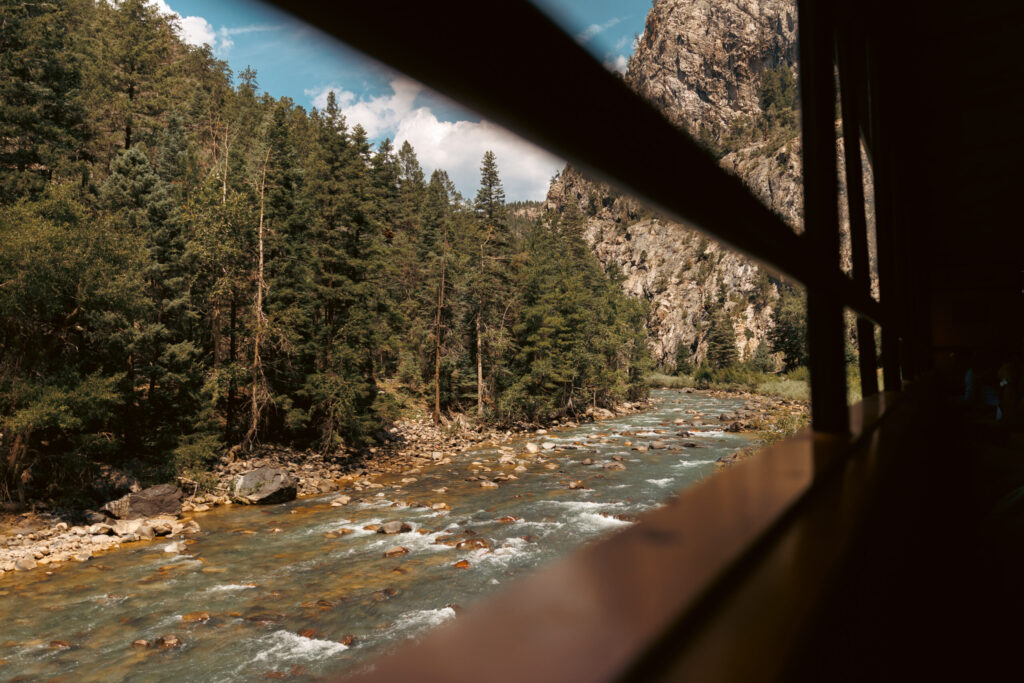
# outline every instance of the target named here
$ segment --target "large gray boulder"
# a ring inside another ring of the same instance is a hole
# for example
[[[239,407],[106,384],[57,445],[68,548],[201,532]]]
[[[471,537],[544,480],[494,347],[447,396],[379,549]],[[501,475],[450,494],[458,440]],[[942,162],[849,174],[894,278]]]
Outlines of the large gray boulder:
[[[164,515],[178,516],[181,512],[183,493],[178,487],[172,484],[162,484],[129,494],[118,499],[107,503],[101,509],[117,519],[134,519]]]
[[[287,502],[296,499],[298,482],[282,469],[267,467],[262,467],[237,476],[235,480],[232,492],[235,501],[247,504],[273,504]]]

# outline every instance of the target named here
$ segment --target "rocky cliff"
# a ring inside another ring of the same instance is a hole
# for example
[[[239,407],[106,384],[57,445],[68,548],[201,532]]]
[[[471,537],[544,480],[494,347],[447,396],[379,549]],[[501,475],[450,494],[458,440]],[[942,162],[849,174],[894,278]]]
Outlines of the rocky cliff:
[[[802,230],[801,152],[794,107],[781,114],[766,93],[766,79],[797,73],[796,9],[794,0],[658,0],[651,10],[625,77],[628,84],[662,111],[668,119],[706,144],[719,157],[721,166],[745,181],[755,194],[798,231]],[[772,325],[773,305],[779,296],[777,283],[749,259],[727,250],[684,225],[660,219],[636,201],[567,167],[550,187],[546,205],[569,220],[580,220],[583,234],[605,267],[621,271],[625,291],[649,301],[654,360],[672,366],[681,347],[694,365],[704,360],[711,318],[722,309],[732,320],[741,359],[748,358],[767,337]],[[844,262],[849,266],[847,229],[844,225]],[[837,137],[838,153],[842,154],[842,137]]]

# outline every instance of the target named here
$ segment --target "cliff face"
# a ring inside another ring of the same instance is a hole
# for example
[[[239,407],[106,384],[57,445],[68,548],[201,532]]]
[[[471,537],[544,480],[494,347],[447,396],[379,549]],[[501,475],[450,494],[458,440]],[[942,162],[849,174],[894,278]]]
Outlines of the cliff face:
[[[793,66],[797,62],[795,0],[659,0],[649,12],[644,33],[629,63],[626,80],[640,94],[661,110],[671,121],[695,134],[702,130],[717,135],[724,133],[731,122],[741,115],[753,116],[760,113],[760,75],[766,70],[783,64]]]
[[[715,146],[731,138],[730,151],[719,159],[722,167],[745,181],[751,190],[796,230],[802,231],[802,185],[800,140],[791,127],[764,138],[749,134],[737,145],[735,129],[756,127],[766,114],[762,109],[762,80],[767,72],[785,67],[796,71],[796,9],[794,0],[659,0],[648,14],[646,27],[624,77],[629,85],[661,110],[672,123]],[[769,334],[778,288],[760,268],[744,257],[726,250],[684,225],[659,219],[629,197],[622,196],[604,184],[590,181],[568,166],[550,187],[546,205],[572,220],[580,220],[585,238],[605,266],[622,272],[626,292],[649,300],[654,360],[672,365],[680,348],[686,349],[690,362],[699,363],[705,358],[711,318],[722,309],[732,319],[741,360],[749,357]],[[844,263],[850,263],[844,203]],[[842,164],[842,139],[836,138]]]

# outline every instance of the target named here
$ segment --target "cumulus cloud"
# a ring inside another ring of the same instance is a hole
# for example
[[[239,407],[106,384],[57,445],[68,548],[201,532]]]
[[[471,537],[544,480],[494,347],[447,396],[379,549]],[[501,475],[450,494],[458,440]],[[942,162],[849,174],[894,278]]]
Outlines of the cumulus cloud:
[[[399,77],[391,81],[391,93],[362,99],[351,92],[334,86],[306,91],[315,107],[324,108],[329,92],[334,91],[349,126],[362,125],[371,139],[391,138],[399,146],[407,140],[414,148],[418,158],[428,175],[435,169],[445,170],[461,193],[470,198],[474,197],[479,181],[479,166],[485,151],[491,150],[495,153],[508,200],[542,199],[546,194],[551,176],[565,164],[559,159],[488,121],[441,121],[430,107],[417,104],[417,99],[424,94],[424,87],[415,82]]]
[[[196,46],[206,44],[212,47],[216,44],[217,34],[213,27],[205,18],[197,16],[179,17],[180,34],[181,38],[188,44]]]
[[[614,18],[602,24],[591,24],[575,36],[576,41],[584,45],[596,36],[621,22],[624,19],[620,17]]]
[[[603,64],[606,68],[624,75],[626,73],[628,65],[628,58],[624,55],[621,54],[613,58],[606,59]]]
[[[211,23],[202,16],[183,16],[171,8],[165,0],[150,0],[162,15],[170,15],[178,20],[179,30],[179,35],[184,42],[193,46],[208,45],[219,57],[224,58],[235,44],[232,36],[251,32],[275,30],[279,27],[258,25],[239,27],[222,27],[216,30]]]

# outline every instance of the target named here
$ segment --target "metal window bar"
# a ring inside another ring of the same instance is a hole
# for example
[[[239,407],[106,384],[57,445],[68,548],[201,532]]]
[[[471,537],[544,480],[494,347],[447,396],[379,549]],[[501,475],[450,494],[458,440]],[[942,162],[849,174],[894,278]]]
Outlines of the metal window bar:
[[[800,2],[802,63],[804,107],[806,234],[798,235],[693,141],[607,70],[528,1],[520,0],[481,4],[476,0],[451,0],[442,4],[408,2],[397,13],[392,5],[377,3],[322,3],[311,0],[275,1],[281,8],[575,164],[680,221],[694,226],[804,285],[808,291],[813,423],[816,431],[847,432],[841,308],[849,307],[859,316],[882,326],[886,353],[886,388],[896,388],[890,378],[897,355],[889,353],[895,329],[891,312],[839,269],[838,226],[835,209],[836,169],[833,141],[834,55],[831,10]],[[879,250],[891,255],[890,222],[879,219]],[[876,179],[885,164],[875,162]],[[523,36],[530,37],[524,50]]]
[[[834,128],[835,94],[833,69],[834,57],[834,11],[831,4],[802,0],[798,5],[802,143],[803,156],[804,208],[805,231],[812,243],[816,257],[828,268],[840,272],[840,242],[838,216],[838,191]],[[844,433],[848,431],[849,421],[847,407],[843,328],[843,307],[837,292],[818,283],[807,283],[808,344],[813,427],[817,431]]]
[[[896,279],[896,258],[895,221],[893,215],[891,174],[887,157],[889,149],[886,130],[881,120],[881,102],[884,96],[879,90],[877,72],[881,68],[880,45],[866,43],[867,64],[868,128],[870,132],[870,145],[875,191],[875,207],[880,297],[890,315],[899,316],[895,303],[899,300],[899,283]],[[885,391],[900,391],[902,387],[900,367],[901,347],[900,333],[895,324],[883,324],[881,331],[883,376]]]
[[[859,106],[864,92],[864,66],[863,39],[855,18],[845,14],[842,24],[848,28],[844,32],[836,30],[845,156],[845,168],[851,241],[851,252],[854,281],[860,289],[870,295],[871,285],[861,154],[861,115]],[[873,323],[862,316],[857,316],[857,334],[859,350],[859,369],[863,396],[872,396],[878,393],[877,362]]]

